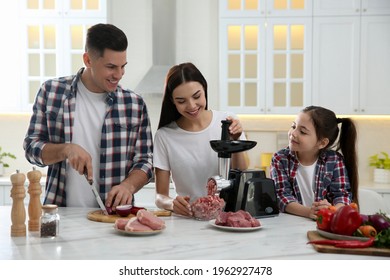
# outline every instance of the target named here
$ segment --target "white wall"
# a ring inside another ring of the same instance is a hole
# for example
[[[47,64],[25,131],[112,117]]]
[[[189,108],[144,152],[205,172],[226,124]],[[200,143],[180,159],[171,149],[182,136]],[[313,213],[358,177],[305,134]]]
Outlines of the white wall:
[[[176,36],[176,63],[180,63],[190,61],[197,65],[209,82],[209,101],[211,106],[216,107],[218,103],[218,1],[200,0],[187,0],[183,1],[177,1]],[[109,2],[108,22],[116,25],[125,32],[129,40],[128,57],[129,64],[126,68],[126,73],[120,84],[133,90],[152,65],[152,0],[116,0]]]

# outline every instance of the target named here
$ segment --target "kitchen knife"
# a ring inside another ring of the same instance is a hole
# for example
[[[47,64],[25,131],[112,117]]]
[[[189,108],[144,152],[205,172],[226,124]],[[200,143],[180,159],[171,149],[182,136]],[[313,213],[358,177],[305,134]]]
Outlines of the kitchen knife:
[[[84,174],[90,186],[92,191],[95,196],[96,200],[97,201],[99,206],[104,214],[105,215],[109,215],[107,210],[94,184],[93,180],[88,180],[88,176],[86,171]]]

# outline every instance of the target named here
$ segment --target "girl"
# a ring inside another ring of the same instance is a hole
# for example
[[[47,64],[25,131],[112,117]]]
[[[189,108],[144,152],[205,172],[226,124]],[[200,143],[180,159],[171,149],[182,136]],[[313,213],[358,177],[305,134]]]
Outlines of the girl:
[[[170,210],[181,215],[192,216],[190,201],[207,195],[206,188],[208,178],[214,175],[218,175],[218,154],[212,150],[209,141],[221,139],[221,120],[228,119],[232,121],[229,130],[230,135],[233,140],[244,139],[242,127],[238,119],[229,114],[207,109],[207,82],[199,70],[191,63],[184,63],[172,67],[167,74],[165,90],[158,129],[155,135],[153,160],[155,169],[156,193],[156,205],[160,208]],[[231,160],[232,168],[243,170],[248,166],[243,153],[233,153]],[[169,187],[170,177],[172,177],[177,195],[174,199],[169,196]]]
[[[358,185],[358,174],[356,150],[356,128],[352,120],[348,118],[337,118],[333,111],[317,106],[309,106],[301,111],[292,125],[288,133],[289,141],[289,146],[274,154],[271,164],[271,178],[275,181],[280,211],[315,219],[319,209],[333,205],[337,208],[352,202],[358,203],[357,191]],[[340,131],[338,126],[340,123]]]

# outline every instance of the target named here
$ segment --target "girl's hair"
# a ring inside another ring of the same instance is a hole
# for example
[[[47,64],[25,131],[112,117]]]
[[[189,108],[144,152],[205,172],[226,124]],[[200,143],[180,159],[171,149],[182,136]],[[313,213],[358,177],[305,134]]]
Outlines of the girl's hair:
[[[206,105],[205,109],[207,110],[207,84],[206,80],[200,71],[193,64],[188,62],[189,63],[184,63],[173,66],[168,72],[166,77],[164,94],[160,116],[159,124],[158,129],[180,118],[181,114],[177,111],[176,107],[173,102],[173,97],[172,97],[174,89],[183,84],[189,82],[199,82],[202,86],[204,90],[205,94],[206,101]]]
[[[349,118],[337,118],[334,112],[325,108],[317,106],[310,106],[303,109],[302,111],[310,115],[316,131],[316,135],[318,139],[328,138],[330,143],[322,150],[327,149],[334,148],[342,153],[343,155],[351,187],[353,203],[354,202],[358,204],[358,165],[356,149],[357,131],[354,122]],[[338,124],[341,123],[340,136],[339,133],[339,129]],[[338,143],[336,141],[339,136]]]

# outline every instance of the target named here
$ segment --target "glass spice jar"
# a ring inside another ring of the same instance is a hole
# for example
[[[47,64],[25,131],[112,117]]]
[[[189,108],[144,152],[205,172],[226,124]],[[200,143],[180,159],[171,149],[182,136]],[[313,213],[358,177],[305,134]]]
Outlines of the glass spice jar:
[[[59,223],[60,217],[58,213],[58,209],[57,205],[51,204],[45,204],[47,205],[42,205],[42,214],[40,220],[40,236],[43,237],[54,237],[58,235],[59,233]]]

